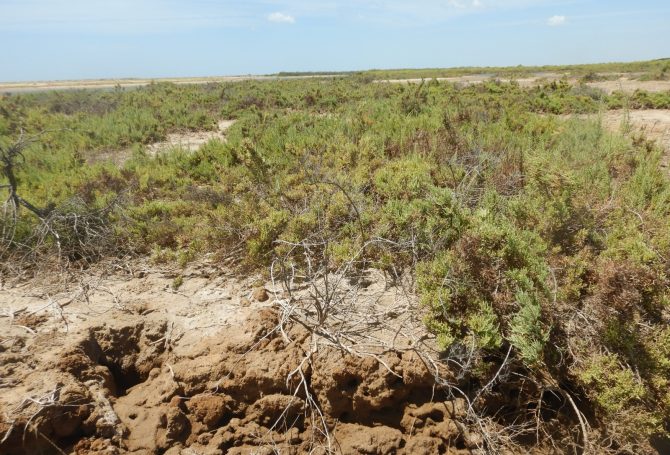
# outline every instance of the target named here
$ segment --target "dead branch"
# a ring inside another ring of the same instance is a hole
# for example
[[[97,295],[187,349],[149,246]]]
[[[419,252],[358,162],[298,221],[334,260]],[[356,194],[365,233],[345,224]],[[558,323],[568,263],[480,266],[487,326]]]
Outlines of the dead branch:
[[[18,194],[18,180],[15,173],[15,169],[19,165],[19,161],[25,163],[24,150],[47,132],[43,132],[27,138],[22,130],[19,137],[14,143],[7,146],[0,145],[0,162],[2,165],[2,175],[7,179],[8,184],[1,186],[7,189],[9,193],[7,203],[11,203],[15,212],[14,217],[18,215],[18,210],[22,206],[29,210],[39,218],[43,219],[48,216],[53,207],[49,206],[44,208],[40,208],[27,201]]]
[[[2,234],[0,238],[0,254],[5,260],[2,266],[5,272],[18,272],[27,265],[36,264],[37,259],[55,251],[57,259],[66,263],[82,260],[87,261],[99,258],[106,252],[111,251],[113,232],[109,216],[119,208],[123,194],[116,197],[101,208],[91,207],[80,198],[73,197],[58,205],[49,202],[45,207],[39,207],[19,194],[19,181],[16,170],[25,163],[24,151],[48,131],[36,135],[28,137],[22,132],[16,141],[8,145],[0,145],[0,176],[8,182],[0,187],[8,192],[7,198],[3,204],[0,219]],[[32,234],[16,239],[17,227],[21,219],[20,212],[22,207],[37,218],[37,222],[33,223]]]

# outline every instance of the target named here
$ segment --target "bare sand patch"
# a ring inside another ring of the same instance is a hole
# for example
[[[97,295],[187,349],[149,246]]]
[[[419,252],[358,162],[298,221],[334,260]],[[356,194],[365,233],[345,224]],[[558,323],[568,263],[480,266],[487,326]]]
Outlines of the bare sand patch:
[[[235,120],[220,120],[217,124],[217,129],[212,131],[182,132],[172,133],[168,134],[165,140],[146,145],[146,151],[151,156],[155,156],[173,149],[178,148],[188,152],[195,152],[202,146],[208,142],[215,139],[225,142],[226,138],[226,132],[235,122]],[[120,166],[128,160],[132,154],[132,150],[128,148],[127,149],[104,151],[99,151],[86,157],[87,161],[91,164],[103,162],[111,162]]]
[[[239,76],[201,77],[169,78],[132,78],[110,79],[71,80],[51,81],[5,82],[0,82],[0,93],[19,93],[42,92],[56,90],[109,90],[117,88],[130,89],[144,86],[154,83],[195,84],[227,83],[249,81],[249,80],[260,81],[299,79],[328,78],[341,77],[336,75],[309,75],[287,76],[257,75],[243,75]]]
[[[609,94],[615,91],[622,91],[626,93],[632,93],[637,90],[641,90],[651,92],[661,92],[670,90],[670,81],[642,81],[623,78],[617,80],[607,81],[591,82],[587,84],[588,86],[600,89]]]
[[[656,142],[665,152],[662,166],[666,168],[670,168],[670,110],[612,110],[597,114],[579,115],[575,117],[589,119],[601,119],[603,127],[610,131],[626,134],[634,134],[641,135],[648,139]],[[564,118],[569,118],[574,117],[571,115],[560,116]]]
[[[609,129],[613,130],[617,128],[621,128],[622,124],[627,120],[633,129],[643,134],[650,139],[655,140],[670,153],[670,110],[639,110],[625,111],[619,110],[606,112],[603,116],[603,124]]]
[[[166,140],[148,145],[147,150],[152,156],[174,148],[180,148],[186,151],[191,152],[197,151],[201,146],[213,139],[218,139],[225,142],[225,133],[235,122],[235,120],[222,120],[217,123],[217,130],[211,131],[196,132],[174,133],[168,134]]]

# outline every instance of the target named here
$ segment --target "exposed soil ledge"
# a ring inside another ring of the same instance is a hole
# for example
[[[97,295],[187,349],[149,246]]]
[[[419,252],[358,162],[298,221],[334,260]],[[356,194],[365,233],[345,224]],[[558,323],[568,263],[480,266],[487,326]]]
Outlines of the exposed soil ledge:
[[[277,313],[256,279],[239,280],[207,266],[185,272],[182,286],[176,292],[172,286],[174,273],[134,266],[134,272],[97,277],[96,286],[88,282],[87,298],[71,299],[70,294],[52,295],[35,285],[0,290],[3,314],[0,320],[0,453],[10,455],[45,453],[90,454],[198,454],[315,453],[386,454],[483,453],[480,433],[466,420],[467,402],[436,389],[433,373],[414,353],[384,353],[379,359],[354,357],[329,348],[319,350],[308,363],[302,362],[309,347],[307,330],[296,326],[289,330],[286,338],[276,331]],[[561,453],[547,447],[536,447],[536,440],[507,453]],[[307,392],[317,401],[323,416],[306,406]],[[329,429],[330,441],[317,431],[324,424]],[[562,424],[566,435],[575,422],[566,419]],[[300,374],[301,370],[306,388],[296,388]],[[502,408],[491,401],[492,415]]]
[[[195,453],[260,453],[271,453],[272,446],[284,453],[308,453],[323,443],[312,431],[309,416],[304,413],[304,396],[292,394],[286,383],[288,373],[297,368],[302,359],[306,334],[287,344],[278,336],[264,337],[277,323],[274,311],[263,310],[250,320],[244,332],[230,334],[225,332],[203,340],[176,354],[165,341],[167,324],[119,321],[93,327],[69,341],[59,357],[48,351],[34,359],[38,368],[48,368],[53,391],[37,401],[25,403],[21,412],[13,414],[15,421],[1,423],[0,434],[8,436],[0,448],[7,455],[55,451],[53,443],[68,453],[177,453],[177,449],[188,447]],[[465,411],[463,399],[448,400],[433,391],[433,377],[423,364],[410,355],[388,355],[385,360],[403,379],[398,378],[373,359],[362,360],[323,350],[315,359],[313,371],[306,371],[311,387],[319,399],[332,434],[333,450],[342,453],[443,453],[450,447],[450,453],[469,453],[476,443],[458,421]]]

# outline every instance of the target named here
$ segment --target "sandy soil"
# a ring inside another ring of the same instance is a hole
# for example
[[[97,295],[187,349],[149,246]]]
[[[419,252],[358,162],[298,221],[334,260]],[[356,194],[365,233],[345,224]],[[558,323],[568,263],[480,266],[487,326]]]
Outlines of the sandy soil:
[[[610,131],[631,135],[636,135],[650,140],[656,142],[659,146],[665,150],[664,159],[661,165],[670,171],[670,110],[633,110],[629,111],[619,110],[612,110],[600,114],[584,115],[578,115],[577,118],[601,119],[603,126]],[[565,118],[569,118],[573,116],[562,116]]]
[[[611,130],[621,129],[626,117],[633,131],[642,134],[647,138],[656,141],[670,154],[670,110],[635,110],[626,112],[620,111],[608,111],[602,116],[604,126]]]
[[[197,151],[203,145],[213,139],[217,139],[225,141],[225,133],[235,122],[235,120],[220,120],[217,125],[217,130],[213,131],[181,133],[176,133],[168,134],[167,139],[164,141],[151,144],[147,147],[149,153],[154,155],[178,147],[190,152]]]
[[[670,91],[670,81],[644,81],[630,80],[626,78],[622,78],[618,80],[608,81],[593,82],[586,84],[592,87],[601,89],[609,94],[615,91],[622,91],[626,93],[631,93],[637,90],[642,90],[650,92],[655,92]]]
[[[110,90],[119,87],[126,89],[145,86],[154,83],[166,82],[178,84],[202,84],[226,82],[238,82],[252,80],[269,80],[304,79],[315,78],[331,78],[339,76],[329,75],[278,76],[246,75],[244,76],[233,76],[211,77],[136,79],[137,78],[119,79],[101,79],[79,80],[45,81],[23,82],[0,82],[0,93],[19,93],[40,92],[54,90],[102,89]]]
[[[273,307],[281,292],[257,277],[241,278],[212,263],[202,263],[182,271],[160,269],[144,261],[100,265],[74,280],[51,282],[40,276],[22,283],[4,284],[0,292],[0,454],[9,455],[38,453],[107,454],[218,454],[323,453],[323,439],[315,432],[312,421],[326,422],[331,435],[331,451],[344,454],[466,454],[482,442],[466,427],[464,400],[447,397],[434,389],[434,376],[413,353],[380,353],[380,358],[347,356],[331,348],[313,354],[312,366],[301,373],[321,406],[323,417],[306,411],[306,395],[296,388],[297,377],[310,346],[307,331],[295,325],[282,335],[276,329],[280,321]],[[378,282],[371,282],[364,293],[382,306],[398,292]],[[181,276],[184,282],[175,290],[175,277]]]

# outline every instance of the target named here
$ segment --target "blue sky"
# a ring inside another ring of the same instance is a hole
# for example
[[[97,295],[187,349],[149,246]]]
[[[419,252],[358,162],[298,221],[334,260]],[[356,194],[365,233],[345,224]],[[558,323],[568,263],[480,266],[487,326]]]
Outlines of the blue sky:
[[[439,67],[533,64],[557,64],[637,60],[670,57],[670,0],[416,0],[75,0],[0,0],[0,40],[3,44],[0,67],[0,81],[134,77],[167,77],[273,73],[279,71],[351,70],[378,68]]]

